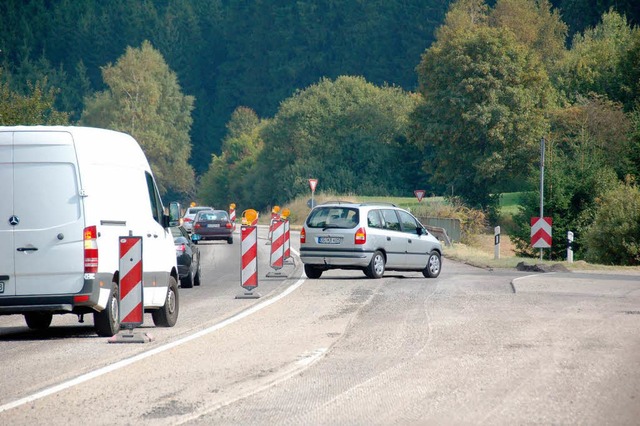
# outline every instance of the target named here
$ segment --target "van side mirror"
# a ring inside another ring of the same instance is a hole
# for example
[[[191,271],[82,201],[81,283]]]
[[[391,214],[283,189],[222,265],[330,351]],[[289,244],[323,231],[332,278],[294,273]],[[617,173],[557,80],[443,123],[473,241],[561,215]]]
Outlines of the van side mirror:
[[[169,205],[168,226],[178,226],[180,223],[180,218],[181,208],[180,203],[176,202],[171,202]]]

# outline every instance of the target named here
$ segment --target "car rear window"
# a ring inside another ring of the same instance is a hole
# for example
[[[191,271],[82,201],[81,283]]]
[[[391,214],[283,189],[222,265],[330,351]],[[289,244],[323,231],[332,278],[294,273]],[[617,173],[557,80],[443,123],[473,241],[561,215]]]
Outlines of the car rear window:
[[[318,207],[312,211],[307,220],[307,226],[310,228],[346,228],[344,229],[354,228],[359,222],[359,212],[357,208],[353,208],[336,206],[329,206],[325,207]]]

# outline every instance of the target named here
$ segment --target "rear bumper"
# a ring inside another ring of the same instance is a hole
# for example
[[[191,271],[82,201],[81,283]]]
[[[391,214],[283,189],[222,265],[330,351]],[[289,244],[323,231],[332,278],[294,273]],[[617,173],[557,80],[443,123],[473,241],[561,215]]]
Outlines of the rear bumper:
[[[103,310],[104,306],[100,304],[100,282],[111,282],[112,278],[109,274],[96,274],[96,277],[92,279],[85,279],[82,290],[80,292],[72,294],[42,295],[9,295],[0,297],[0,315],[4,315],[21,314],[27,312],[49,312],[54,314],[75,313],[84,313]],[[79,302],[74,299],[78,296],[84,296],[84,300]],[[106,300],[103,296],[102,304],[106,304]],[[105,290],[110,293],[110,288]]]
[[[300,259],[304,264],[321,265],[331,267],[366,267],[370,262],[374,252],[361,250],[334,250],[320,249],[300,248]]]

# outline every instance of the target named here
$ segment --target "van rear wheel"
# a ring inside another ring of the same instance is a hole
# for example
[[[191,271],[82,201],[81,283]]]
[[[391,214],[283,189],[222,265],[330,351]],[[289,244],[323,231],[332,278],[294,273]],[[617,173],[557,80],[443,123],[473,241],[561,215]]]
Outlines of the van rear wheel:
[[[120,330],[119,316],[118,287],[114,284],[109,300],[105,309],[100,312],[94,312],[94,327],[97,334],[102,337],[110,337],[116,334]]]
[[[30,313],[25,313],[24,315],[27,326],[31,329],[38,330],[43,330],[48,328],[51,324],[53,315],[51,313],[43,312],[34,312]]]
[[[175,277],[169,277],[169,286],[166,299],[164,306],[152,312],[152,316],[154,324],[159,327],[173,327],[177,321],[179,310],[179,299],[177,283]]]

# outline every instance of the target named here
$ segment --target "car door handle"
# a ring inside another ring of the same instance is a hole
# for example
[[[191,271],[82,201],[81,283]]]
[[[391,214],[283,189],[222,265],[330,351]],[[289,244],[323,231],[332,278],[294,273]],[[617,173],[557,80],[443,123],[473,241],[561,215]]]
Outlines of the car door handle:
[[[16,251],[23,252],[32,251],[36,251],[39,249],[35,247],[20,247],[16,249],[18,250]]]
[[[410,239],[409,238],[408,243],[412,243],[412,240]]]
[[[391,241],[391,237],[387,236],[386,240],[387,238],[387,241]]]

